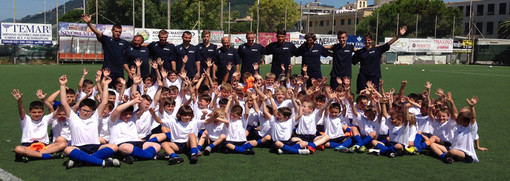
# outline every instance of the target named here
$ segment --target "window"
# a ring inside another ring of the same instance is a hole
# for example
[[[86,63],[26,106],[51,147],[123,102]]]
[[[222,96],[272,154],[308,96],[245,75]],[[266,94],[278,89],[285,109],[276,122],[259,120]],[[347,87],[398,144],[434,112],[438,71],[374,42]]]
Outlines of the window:
[[[317,27],[319,22],[317,21],[315,21],[315,27]]]
[[[319,26],[324,26],[324,21],[321,20],[319,24]]]
[[[487,15],[494,15],[494,4],[488,4],[488,8]]]
[[[469,32],[469,23],[465,23],[464,30],[464,34],[466,34],[466,36]]]
[[[359,18],[356,18],[356,24],[355,22],[356,25],[359,24]]]
[[[482,4],[483,5],[478,5],[477,8],[476,15],[479,16],[483,16],[484,12],[483,14],[484,10],[484,5]]]
[[[464,8],[463,6],[459,6],[458,9],[461,11],[459,12],[463,12],[464,11],[463,7]]]
[[[499,6],[499,14],[501,15],[505,15],[506,13],[506,3],[500,3]]]
[[[470,6],[466,6],[465,11],[466,9],[465,14],[466,18],[468,16],[470,16]]]
[[[330,26],[330,21],[328,21],[330,20],[326,21],[326,26]]]
[[[348,25],[351,25],[351,19],[348,19]]]
[[[475,34],[479,35],[481,31],[482,33],[483,31],[483,22],[477,22],[476,25],[475,29],[473,30],[475,33]]]
[[[311,22],[308,24],[310,26],[308,27],[312,27],[313,22]]]
[[[488,35],[492,35],[494,33],[493,31],[494,27],[493,29],[494,23],[492,22],[487,22],[486,33]]]
[[[337,20],[335,20],[334,19],[333,24],[335,27],[337,23],[336,24]]]
[[[344,25],[345,23],[344,19],[341,19],[341,25]]]

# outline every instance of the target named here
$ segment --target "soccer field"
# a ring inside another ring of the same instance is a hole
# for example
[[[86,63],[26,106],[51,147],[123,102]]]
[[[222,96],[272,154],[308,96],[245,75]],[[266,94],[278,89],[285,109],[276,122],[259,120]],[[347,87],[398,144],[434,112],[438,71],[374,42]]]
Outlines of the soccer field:
[[[366,180],[447,180],[451,179],[460,180],[502,180],[507,177],[510,166],[510,158],[507,153],[509,149],[510,125],[507,120],[510,115],[507,111],[510,100],[510,67],[499,67],[455,65],[381,65],[385,91],[395,87],[397,92],[402,80],[408,81],[405,93],[423,93],[425,81],[431,81],[433,90],[440,88],[451,92],[458,108],[467,105],[465,98],[475,95],[481,99],[476,108],[481,145],[489,149],[488,151],[476,151],[480,162],[472,164],[458,163],[448,165],[433,157],[426,155],[406,156],[391,158],[366,154],[349,154],[339,153],[329,149],[318,151],[312,155],[278,155],[270,153],[268,148],[255,148],[256,155],[228,154],[213,153],[209,156],[200,156],[197,165],[190,165],[184,154],[180,154],[187,162],[177,165],[168,166],[166,161],[140,161],[131,165],[125,164],[118,168],[83,167],[66,170],[62,164],[66,159],[24,162],[14,162],[14,147],[20,144],[21,132],[16,103],[10,93],[15,88],[21,90],[26,111],[30,102],[37,99],[35,93],[37,89],[41,89],[49,95],[59,88],[58,77],[63,74],[68,74],[70,88],[76,89],[83,66],[87,67],[89,71],[88,79],[93,79],[95,70],[101,66],[96,65],[0,65],[0,116],[0,125],[0,168],[24,180],[146,180],[150,179],[233,180],[338,180],[342,179],[355,180],[359,179]],[[354,66],[353,71],[353,90],[355,90],[355,81],[359,66]],[[322,65],[323,75],[329,75],[331,65]],[[269,65],[262,65],[261,70],[262,75],[269,71]],[[298,73],[301,66],[295,66],[293,73]]]

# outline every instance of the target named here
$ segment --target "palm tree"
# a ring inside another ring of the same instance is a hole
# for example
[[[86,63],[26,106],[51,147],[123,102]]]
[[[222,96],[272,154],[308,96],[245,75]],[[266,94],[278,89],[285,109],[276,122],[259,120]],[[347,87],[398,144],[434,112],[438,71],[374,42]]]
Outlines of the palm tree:
[[[510,20],[506,20],[508,21],[505,21],[499,24],[498,29],[498,38],[509,39],[510,39]]]

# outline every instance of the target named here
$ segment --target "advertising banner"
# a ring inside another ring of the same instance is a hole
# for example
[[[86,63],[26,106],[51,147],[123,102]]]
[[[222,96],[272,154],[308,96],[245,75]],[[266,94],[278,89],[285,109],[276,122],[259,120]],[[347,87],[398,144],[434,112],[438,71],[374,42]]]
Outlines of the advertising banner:
[[[52,31],[51,24],[39,24],[17,23],[1,23],[1,28],[0,32],[1,32],[0,36],[2,44],[23,44],[44,45],[52,45]]]
[[[68,36],[87,37],[91,38],[97,36],[88,28],[87,24],[83,23],[77,23],[59,22],[59,36]],[[125,39],[130,40],[134,37],[133,33],[134,29],[133,26],[123,25],[122,24],[122,28],[121,39]],[[114,25],[102,24],[95,24],[96,28],[105,35],[110,36],[111,38],[112,34],[111,30],[113,26]]]

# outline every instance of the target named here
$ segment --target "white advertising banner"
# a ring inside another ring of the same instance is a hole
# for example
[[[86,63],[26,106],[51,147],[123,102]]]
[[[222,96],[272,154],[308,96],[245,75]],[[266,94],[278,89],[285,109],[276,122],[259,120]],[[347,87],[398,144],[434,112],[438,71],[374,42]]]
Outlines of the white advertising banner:
[[[453,40],[451,39],[426,39],[406,38],[401,38],[394,42],[391,46],[389,52],[438,52],[449,53],[453,52]],[[385,41],[385,42],[389,42],[392,38],[386,36]]]
[[[177,30],[171,29],[173,30],[167,30],[169,34],[168,33],[168,37],[167,41],[175,45],[182,44],[182,36],[183,32],[187,31],[191,32],[192,36],[191,44],[196,45],[199,43],[199,38],[200,38],[197,30]],[[160,29],[149,29],[135,28],[135,35],[142,35],[144,38],[144,43],[148,44],[154,41],[159,41],[159,37],[158,37]]]
[[[47,45],[52,45],[52,31],[51,24],[39,24],[17,23],[1,23],[0,37],[3,44],[24,44]]]

